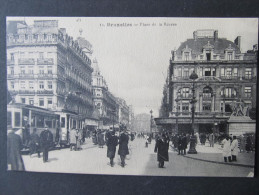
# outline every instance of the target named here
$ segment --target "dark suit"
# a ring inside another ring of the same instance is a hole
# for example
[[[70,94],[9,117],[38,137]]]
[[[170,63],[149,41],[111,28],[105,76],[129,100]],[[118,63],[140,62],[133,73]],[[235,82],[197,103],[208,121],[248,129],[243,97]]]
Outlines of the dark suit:
[[[129,138],[127,134],[123,133],[120,135],[119,142],[119,147],[118,154],[120,155],[121,159],[121,164],[124,168],[125,163],[125,159],[126,155],[128,155],[129,154],[128,145]]]
[[[41,146],[43,153],[43,162],[47,162],[48,160],[48,153],[49,149],[53,142],[53,137],[52,133],[48,130],[45,130],[41,132],[40,136],[40,140]]]
[[[20,136],[15,134],[14,132],[10,132],[12,133],[8,133],[7,138],[7,161],[11,166],[11,170],[23,171],[25,170],[23,161],[20,150],[22,149],[22,141]]]

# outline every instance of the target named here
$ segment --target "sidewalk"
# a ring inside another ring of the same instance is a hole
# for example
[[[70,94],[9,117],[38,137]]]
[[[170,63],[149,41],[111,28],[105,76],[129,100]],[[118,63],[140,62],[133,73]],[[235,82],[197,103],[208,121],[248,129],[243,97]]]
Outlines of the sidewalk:
[[[190,158],[196,160],[204,161],[213,163],[230,165],[234,166],[238,166],[254,168],[254,163],[255,153],[253,152],[248,153],[246,152],[238,153],[237,160],[237,162],[224,162],[224,160],[222,154],[222,150],[221,145],[217,144],[214,144],[214,147],[210,147],[208,142],[206,142],[205,145],[197,144],[196,147],[197,154],[188,154],[189,147],[186,151],[188,153],[183,157]]]

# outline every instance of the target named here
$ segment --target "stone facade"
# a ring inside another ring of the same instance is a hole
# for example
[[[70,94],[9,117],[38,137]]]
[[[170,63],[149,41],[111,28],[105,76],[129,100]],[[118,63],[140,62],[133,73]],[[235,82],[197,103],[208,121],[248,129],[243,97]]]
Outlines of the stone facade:
[[[193,96],[193,85],[195,90],[194,96],[196,97],[195,110],[195,131],[204,132],[212,132],[214,129],[227,132],[227,122],[231,114],[233,114],[237,108],[237,105],[241,105],[243,115],[248,115],[250,109],[256,107],[256,93],[257,71],[257,45],[255,45],[253,50],[248,51],[242,54],[240,50],[241,41],[241,37],[237,37],[233,42],[223,38],[218,38],[218,30],[198,30],[193,33],[194,37],[183,42],[177,50],[173,51],[168,72],[167,82],[164,89],[164,100],[161,108],[166,107],[169,109],[162,109],[168,112],[159,114],[170,118],[165,117],[157,118],[155,123],[170,130],[177,131],[189,132],[191,128],[191,100]],[[194,72],[198,75],[197,79],[191,81],[190,76]]]

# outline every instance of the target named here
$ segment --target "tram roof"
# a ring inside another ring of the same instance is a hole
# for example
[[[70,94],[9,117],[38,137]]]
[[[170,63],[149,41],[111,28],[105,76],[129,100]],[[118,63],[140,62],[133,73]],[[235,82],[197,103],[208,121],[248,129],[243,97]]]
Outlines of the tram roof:
[[[49,112],[51,114],[55,114],[54,112],[48,109],[35,106],[21,103],[14,103],[12,104],[8,104],[8,107],[13,107],[26,108],[37,111]]]

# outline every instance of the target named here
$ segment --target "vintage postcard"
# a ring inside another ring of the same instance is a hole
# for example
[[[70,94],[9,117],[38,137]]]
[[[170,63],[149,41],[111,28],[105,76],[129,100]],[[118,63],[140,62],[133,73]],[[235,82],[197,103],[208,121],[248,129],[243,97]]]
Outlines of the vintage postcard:
[[[255,160],[256,102],[258,46],[258,18],[151,18],[137,17],[133,18],[121,17],[6,17],[7,112],[7,169],[18,171],[90,174],[171,176],[249,177],[254,177]]]

